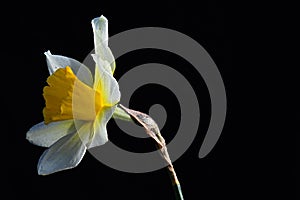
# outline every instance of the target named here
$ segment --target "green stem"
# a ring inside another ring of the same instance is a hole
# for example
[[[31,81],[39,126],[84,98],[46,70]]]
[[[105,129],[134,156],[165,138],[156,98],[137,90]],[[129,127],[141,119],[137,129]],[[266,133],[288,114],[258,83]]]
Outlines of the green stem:
[[[177,177],[173,166],[168,166],[168,171],[172,184],[175,196],[175,199],[178,200],[184,200],[181,188],[179,181]]]
[[[178,200],[184,200],[180,184],[178,179],[174,168],[170,159],[164,139],[160,133],[159,129],[155,121],[149,116],[143,113],[129,109],[120,104],[115,110],[113,117],[115,118],[133,122],[135,120],[145,128],[147,133],[148,134],[157,142],[156,146],[158,150],[160,150],[162,156],[169,164],[167,167],[168,171],[172,184],[175,195],[175,199]]]
[[[124,110],[117,106],[113,114],[113,118],[116,119],[124,120],[125,121],[129,121],[133,122],[133,121],[129,114],[124,111]]]
[[[158,145],[156,145],[157,149],[162,151],[163,155],[164,153],[164,157],[168,162],[168,160],[170,161],[169,164],[166,168],[168,171],[168,172],[172,185],[175,197],[176,200],[184,200],[184,199],[181,188],[180,183],[176,174],[173,164],[171,162],[166,146],[162,147],[161,147]],[[158,133],[158,139],[163,143],[165,143],[164,138],[160,135],[162,134]],[[165,148],[164,149],[164,150],[161,149]]]

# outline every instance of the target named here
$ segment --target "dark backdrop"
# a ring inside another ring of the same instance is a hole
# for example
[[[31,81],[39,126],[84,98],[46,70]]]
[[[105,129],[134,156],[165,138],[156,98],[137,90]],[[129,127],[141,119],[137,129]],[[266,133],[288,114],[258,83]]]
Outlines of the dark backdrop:
[[[3,98],[6,103],[14,105],[3,108],[8,116],[4,122],[5,142],[7,146],[5,153],[7,170],[3,172],[10,199],[40,199],[44,198],[55,199],[65,198],[125,199],[174,199],[168,175],[164,169],[144,174],[135,174],[116,171],[100,163],[87,152],[78,167],[47,176],[38,176],[36,168],[38,160],[45,148],[32,145],[24,137],[30,127],[43,120],[42,111],[44,104],[42,93],[48,73],[44,52],[50,49],[53,54],[64,55],[82,61],[93,47],[93,38],[90,20],[103,14],[109,19],[109,34],[113,35],[132,28],[150,26],[163,27],[179,31],[191,37],[201,44],[211,56],[217,65],[225,84],[227,94],[228,106],[226,122],[221,136],[215,147],[205,158],[199,159],[198,152],[207,129],[210,113],[210,101],[205,85],[200,76],[196,76],[185,61],[170,53],[151,50],[146,50],[129,53],[117,60],[116,79],[135,65],[151,62],[159,62],[176,68],[187,66],[187,70],[182,72],[198,93],[201,112],[200,128],[196,138],[187,152],[174,163],[186,199],[243,199],[247,197],[258,198],[267,198],[272,194],[280,195],[284,194],[276,183],[279,175],[274,177],[274,170],[267,164],[274,156],[268,148],[263,151],[258,151],[264,146],[259,139],[252,140],[253,135],[260,136],[252,130],[251,124],[255,124],[255,118],[250,124],[244,125],[245,118],[242,114],[249,110],[242,94],[241,80],[238,78],[241,73],[245,74],[249,68],[243,66],[233,67],[233,40],[240,25],[234,20],[240,16],[234,16],[232,7],[213,1],[196,3],[165,1],[155,2],[149,1],[136,3],[104,1],[91,2],[83,1],[76,3],[64,4],[60,2],[44,1],[37,3],[15,3],[9,9],[5,25],[11,38],[7,41],[10,54],[6,57],[10,62],[6,65],[14,79],[5,83],[13,88],[8,90]],[[156,102],[149,100],[146,93],[161,91],[157,96],[162,95],[164,100],[169,99],[170,103],[166,106],[178,111],[174,100],[161,88],[148,86],[135,92],[130,107],[146,112],[148,107]],[[122,147],[138,152],[145,151],[144,147],[151,148],[151,141],[139,141],[122,133],[111,120],[108,126],[109,138]],[[165,130],[161,132],[169,142],[173,136],[168,130],[173,130],[174,123],[178,122],[176,116],[169,116]]]

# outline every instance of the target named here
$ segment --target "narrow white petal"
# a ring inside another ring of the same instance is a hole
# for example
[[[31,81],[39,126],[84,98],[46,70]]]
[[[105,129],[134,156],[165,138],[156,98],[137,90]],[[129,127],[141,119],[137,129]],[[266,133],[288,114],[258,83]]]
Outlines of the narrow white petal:
[[[93,128],[94,128],[93,132],[93,136],[92,141],[88,147],[89,148],[95,147],[98,146],[105,144],[108,140],[108,138],[106,126],[108,122],[111,118],[113,114],[116,107],[117,106],[112,106],[114,107],[106,108],[105,109],[105,110],[97,116],[96,120],[95,120]]]
[[[109,63],[109,65],[111,73],[113,73],[115,69],[115,62],[114,57],[109,47],[108,46],[108,21],[103,15],[100,17],[96,18],[92,20],[92,25],[94,36],[94,40],[95,54],[98,54],[101,58]]]
[[[39,146],[48,147],[64,136],[75,131],[76,130],[74,124],[73,120],[65,120],[61,121],[55,122],[50,123],[46,126],[43,121],[35,125],[28,131],[26,135],[26,139],[30,141],[32,143]]]
[[[92,29],[93,27],[94,37],[95,46],[96,48],[98,43],[102,43],[103,45],[108,46],[108,20],[102,14],[102,16],[95,18],[92,21]]]
[[[52,55],[50,51],[46,51],[48,52],[45,52],[47,63],[50,75],[60,68],[64,68],[67,66],[71,67],[72,70],[75,75],[83,82],[90,86],[94,85],[93,84],[93,77],[91,71],[85,65],[74,59],[59,55]]]
[[[118,82],[116,80],[112,75],[113,74],[108,73],[103,66],[105,65],[105,63],[101,58],[99,55],[93,54],[92,56],[96,63],[95,76],[94,88],[98,88],[100,84],[101,85],[103,86],[105,94],[104,96],[108,99],[105,99],[105,103],[106,102],[113,105],[119,102],[120,100],[121,92],[120,94]]]
[[[64,170],[76,167],[79,164],[83,157],[86,151],[86,147],[82,142],[80,138],[77,133],[73,133],[75,134],[70,134],[65,136],[52,145],[51,147],[44,152],[40,158],[38,165],[38,174],[43,175],[45,175]]]

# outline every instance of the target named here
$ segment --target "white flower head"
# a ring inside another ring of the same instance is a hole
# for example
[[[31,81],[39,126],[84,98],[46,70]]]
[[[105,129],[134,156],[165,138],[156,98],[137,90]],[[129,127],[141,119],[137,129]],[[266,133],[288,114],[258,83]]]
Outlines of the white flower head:
[[[38,165],[38,173],[42,175],[50,174],[59,171],[72,168],[78,165],[86,152],[86,149],[105,144],[108,140],[106,126],[113,114],[117,104],[120,100],[120,93],[118,84],[113,75],[115,69],[114,58],[108,46],[108,23],[106,17],[102,16],[92,20],[92,26],[94,35],[95,49],[95,54],[92,55],[95,62],[95,74],[91,73],[88,67],[74,59],[58,55],[52,55],[49,51],[45,53],[48,67],[50,75],[47,80],[48,86],[44,87],[43,94],[46,104],[43,111],[44,121],[32,127],[27,133],[26,138],[33,144],[45,147],[50,147],[41,155]]]

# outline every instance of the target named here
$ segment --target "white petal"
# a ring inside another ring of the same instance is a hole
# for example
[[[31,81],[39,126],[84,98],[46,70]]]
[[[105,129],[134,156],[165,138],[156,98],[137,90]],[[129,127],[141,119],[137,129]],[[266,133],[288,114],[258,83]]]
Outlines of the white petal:
[[[94,128],[93,132],[93,136],[92,141],[89,145],[88,148],[90,148],[98,146],[105,144],[108,140],[107,131],[106,126],[108,122],[111,118],[113,114],[116,107],[117,106],[112,106],[114,107],[106,108],[105,109],[105,110],[97,116],[96,120],[95,120],[93,128]]]
[[[39,146],[48,147],[64,136],[75,131],[76,130],[74,124],[73,120],[62,120],[64,121],[53,122],[46,125],[42,122],[33,126],[27,133],[26,135],[26,139],[30,141],[32,143]]]
[[[86,151],[86,149],[77,133],[73,133],[75,134],[70,134],[65,136],[52,145],[51,147],[44,152],[40,158],[38,165],[38,174],[43,175],[51,174],[52,173],[67,169],[73,168],[77,166],[79,164],[83,157]]]
[[[50,75],[60,68],[64,68],[67,66],[69,66],[72,70],[75,75],[83,82],[90,86],[94,85],[93,84],[93,77],[89,69],[85,65],[74,59],[59,55],[52,55],[50,51],[48,51],[44,53],[46,56],[47,63]]]
[[[105,102],[106,102],[113,105],[119,102],[120,100],[121,92],[120,94],[118,82],[116,80],[112,75],[113,74],[108,73],[103,66],[105,65],[105,61],[103,61],[99,55],[93,54],[92,56],[96,63],[95,75],[94,88],[96,89],[99,85],[103,85],[104,90],[103,92],[105,93],[104,97],[106,97]]]
[[[89,146],[90,142],[91,143],[93,136],[93,122],[77,120],[75,120],[75,126],[78,131],[77,132],[82,142],[85,146]]]
[[[108,21],[103,15],[100,17],[96,18],[92,20],[92,25],[94,36],[94,40],[95,54],[101,55],[100,56],[101,58],[109,63],[109,68],[110,66],[111,73],[113,73],[115,69],[115,62],[114,57],[109,47],[108,46]]]
[[[94,38],[95,46],[96,47],[98,43],[102,43],[103,45],[108,46],[108,20],[102,14],[102,16],[95,18],[92,21],[92,26],[94,34]]]

